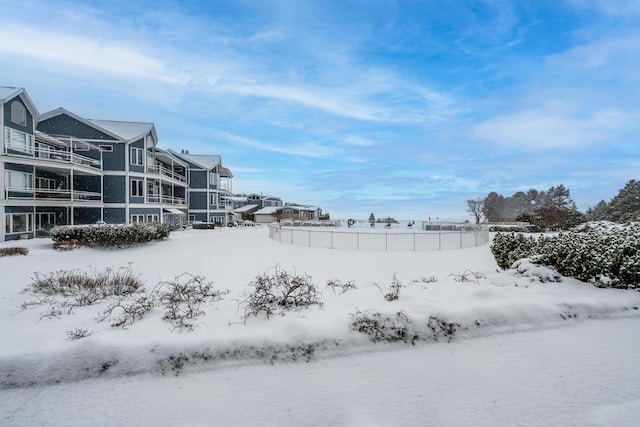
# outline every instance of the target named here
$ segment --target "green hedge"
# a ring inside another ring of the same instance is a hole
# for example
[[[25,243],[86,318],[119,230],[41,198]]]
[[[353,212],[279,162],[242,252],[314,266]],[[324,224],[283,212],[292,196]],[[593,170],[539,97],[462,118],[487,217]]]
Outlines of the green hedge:
[[[491,250],[499,266],[504,269],[510,268],[516,260],[523,258],[531,258],[533,262],[554,268],[560,274],[596,284],[597,286],[630,289],[640,288],[640,224],[634,223],[625,226],[603,227],[586,227],[553,236],[527,237],[520,233],[496,234],[492,243]]]
[[[59,226],[55,227],[51,230],[50,237],[56,242],[78,242],[96,246],[111,247],[126,247],[149,242],[153,240],[157,240],[164,239],[168,237],[172,229],[171,225],[154,223],[144,224],[137,223],[128,225],[94,225],[72,226]]]

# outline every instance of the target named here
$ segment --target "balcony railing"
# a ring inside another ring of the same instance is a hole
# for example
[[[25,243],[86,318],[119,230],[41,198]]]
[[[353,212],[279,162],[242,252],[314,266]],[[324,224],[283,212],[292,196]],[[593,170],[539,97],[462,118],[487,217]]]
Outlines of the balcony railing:
[[[187,204],[185,198],[166,195],[151,194],[147,196],[147,203],[160,203],[164,204],[183,205]]]
[[[186,177],[175,172],[167,168],[157,165],[152,166],[147,166],[147,173],[153,174],[157,174],[163,176],[182,182],[186,183],[187,181]]]
[[[62,150],[58,150],[47,148],[26,147],[23,145],[13,144],[10,142],[5,145],[5,154],[19,156],[28,156],[36,159],[51,160],[61,162],[72,163],[80,165],[89,166],[98,169],[102,169],[102,161],[94,159],[71,152]],[[7,151],[12,149],[12,152]]]
[[[8,187],[5,191],[5,195],[7,199],[28,199],[51,200],[57,200],[68,201],[72,200],[77,201],[102,201],[102,193],[98,192],[81,191],[65,189],[50,189],[34,188]]]

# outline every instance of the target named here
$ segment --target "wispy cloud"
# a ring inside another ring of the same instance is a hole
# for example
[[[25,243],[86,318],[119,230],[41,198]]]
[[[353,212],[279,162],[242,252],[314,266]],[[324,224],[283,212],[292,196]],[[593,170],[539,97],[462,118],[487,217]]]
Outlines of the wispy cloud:
[[[124,78],[132,77],[156,80],[162,82],[176,84],[183,84],[188,81],[188,77],[171,72],[167,64],[158,59],[143,53],[128,43],[86,38],[52,31],[45,31],[31,27],[9,24],[0,27],[0,52],[11,55],[16,55],[38,60],[43,63],[51,62],[63,64],[67,67],[81,67],[92,71],[119,75]]]

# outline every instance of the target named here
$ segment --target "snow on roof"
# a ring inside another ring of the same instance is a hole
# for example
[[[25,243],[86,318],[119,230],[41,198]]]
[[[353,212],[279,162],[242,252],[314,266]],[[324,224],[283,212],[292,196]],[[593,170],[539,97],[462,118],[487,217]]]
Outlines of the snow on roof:
[[[274,214],[281,208],[275,207],[265,207],[261,209],[255,212],[254,211],[254,215],[259,215],[263,214],[266,215],[270,214]]]
[[[88,121],[124,138],[128,140],[137,139],[144,136],[150,132],[155,133],[155,128],[153,123],[137,122],[113,121],[107,120],[87,119]],[[157,139],[154,134],[154,139]]]
[[[249,205],[245,205],[236,209],[234,209],[234,212],[239,213],[247,212],[258,207],[258,205],[252,204],[247,204]]]
[[[299,211],[314,211],[320,209],[311,205],[288,205],[286,206],[281,207],[278,209],[289,209]]]
[[[172,150],[168,150],[173,154],[183,159],[196,164],[208,170],[212,169],[217,166],[221,164],[221,155],[200,155],[185,153],[178,153]]]
[[[0,86],[0,102],[4,103],[5,102],[14,98],[19,95],[21,95],[23,100],[26,104],[29,109],[36,115],[36,120],[39,115],[39,112],[31,100],[24,88]]]
[[[3,102],[9,100],[13,98],[21,92],[22,88],[0,86],[0,102]]]

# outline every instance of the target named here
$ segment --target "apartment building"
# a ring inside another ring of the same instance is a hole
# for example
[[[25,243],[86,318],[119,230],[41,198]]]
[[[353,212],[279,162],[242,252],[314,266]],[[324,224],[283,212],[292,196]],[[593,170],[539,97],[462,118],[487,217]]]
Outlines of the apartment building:
[[[55,225],[92,224],[98,222],[116,223],[157,222],[170,224],[175,228],[181,227],[189,219],[226,223],[234,219],[230,200],[232,173],[222,165],[220,156],[196,156],[180,155],[157,147],[158,138],[154,123],[130,122],[86,119],[63,108],[40,114],[24,88],[0,87],[0,123],[3,127],[0,139],[0,216],[5,224],[0,230],[0,241],[43,236]],[[203,205],[200,200],[203,194],[210,203]],[[201,174],[204,168],[206,172],[204,188]]]

